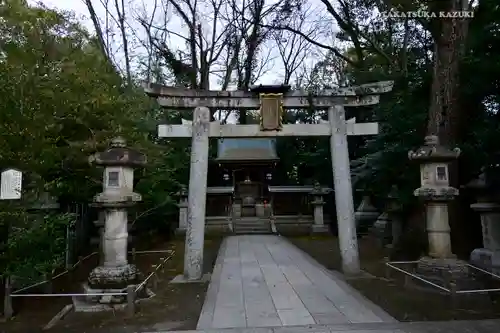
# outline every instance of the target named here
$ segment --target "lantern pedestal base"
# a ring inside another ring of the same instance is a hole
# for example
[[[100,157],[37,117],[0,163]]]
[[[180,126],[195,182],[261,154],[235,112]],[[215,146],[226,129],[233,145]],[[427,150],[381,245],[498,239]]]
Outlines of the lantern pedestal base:
[[[106,289],[92,288],[87,284],[83,284],[84,293],[89,295],[85,297],[85,301],[89,303],[100,304],[121,304],[126,302],[126,295],[112,295],[96,296],[96,294],[103,294],[126,293],[128,288],[108,288]]]
[[[472,251],[470,256],[470,260],[471,264],[477,267],[485,270],[497,275],[500,275],[500,251],[493,251],[489,249],[483,248],[477,248]]]
[[[482,289],[483,287],[480,281],[476,280],[473,275],[475,269],[471,268],[466,261],[450,258],[443,259],[439,258],[423,257],[418,262],[415,273],[419,276],[438,285],[451,290],[459,290]],[[434,290],[435,290],[435,287],[425,286]]]

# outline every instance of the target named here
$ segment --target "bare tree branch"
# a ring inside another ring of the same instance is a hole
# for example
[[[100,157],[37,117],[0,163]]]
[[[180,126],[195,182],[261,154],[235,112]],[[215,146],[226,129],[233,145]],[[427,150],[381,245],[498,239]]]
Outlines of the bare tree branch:
[[[126,75],[127,81],[127,85],[130,87],[132,83],[132,78],[129,53],[128,38],[126,33],[125,20],[125,4],[124,0],[118,1],[120,0],[115,0],[115,9],[117,13],[119,26],[121,33],[123,48],[125,59]]]
[[[85,0],[85,3],[91,19],[93,23],[96,33],[98,41],[98,45],[102,53],[111,65],[114,67],[114,64],[110,56],[110,53],[108,47],[108,43],[104,40],[104,36],[100,22],[93,5],[92,0]]]
[[[307,56],[307,52],[312,45],[298,35],[287,31],[281,30],[274,32],[274,39],[282,60],[284,68],[284,84],[289,84],[292,76]],[[292,19],[291,26],[302,32],[304,29],[305,15],[301,14],[297,15]],[[308,35],[313,36],[310,32]]]

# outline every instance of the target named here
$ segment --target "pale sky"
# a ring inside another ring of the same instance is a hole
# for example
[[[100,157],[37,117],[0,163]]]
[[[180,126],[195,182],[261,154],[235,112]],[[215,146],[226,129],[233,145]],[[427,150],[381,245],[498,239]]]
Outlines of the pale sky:
[[[148,15],[152,13],[155,1],[159,4],[166,0],[128,0],[127,5],[130,11],[127,15],[130,25],[128,28],[131,41],[129,41],[132,58],[136,59],[145,54],[145,48],[141,45],[140,40],[146,40],[146,35],[144,29],[134,18],[147,13]],[[87,27],[89,31],[94,31],[94,27],[90,19],[84,0],[45,0],[39,1],[27,0],[31,4],[41,3],[50,8],[56,8],[74,12],[81,22]],[[262,51],[270,54],[270,58],[272,59],[266,67],[267,71],[259,78],[258,83],[269,84],[278,84],[282,82],[283,66],[278,53],[276,45],[269,44],[267,50]],[[103,4],[108,2],[110,7],[114,6],[114,0],[93,0],[94,7],[99,17],[104,20],[106,12],[105,8]],[[120,36],[116,36],[114,41],[110,43],[114,48],[113,53],[117,59],[119,66],[124,67],[122,54]],[[184,28],[178,18],[170,16],[169,27],[171,30],[182,34]],[[308,56],[305,61],[306,65],[311,68],[321,57],[317,49],[311,50],[309,53],[313,56]],[[180,38],[171,35],[169,42],[170,46],[174,45],[178,45],[180,49],[184,48],[184,41]],[[220,86],[215,76],[210,79],[212,91],[218,89]],[[207,29],[210,29],[210,20],[207,20]],[[316,14],[311,16],[317,21],[318,16]],[[332,25],[327,25],[326,29],[330,30]],[[309,0],[313,3],[317,3],[317,0]],[[322,9],[322,5],[318,3],[318,8]]]

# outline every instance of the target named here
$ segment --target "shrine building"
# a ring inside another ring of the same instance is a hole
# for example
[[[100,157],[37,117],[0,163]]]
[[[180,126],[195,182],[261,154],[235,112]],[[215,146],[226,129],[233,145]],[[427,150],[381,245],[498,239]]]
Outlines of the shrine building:
[[[276,149],[276,138],[225,138],[217,140],[217,156],[209,163],[205,229],[209,231],[243,234],[252,233],[285,233],[304,234],[312,232],[326,232],[331,219],[330,214],[325,213],[323,206],[328,199],[333,204],[331,195],[332,190],[325,187],[308,185],[280,186],[273,183],[273,175],[279,160]],[[184,232],[187,224],[187,198],[185,193],[181,196],[179,225],[178,232]]]

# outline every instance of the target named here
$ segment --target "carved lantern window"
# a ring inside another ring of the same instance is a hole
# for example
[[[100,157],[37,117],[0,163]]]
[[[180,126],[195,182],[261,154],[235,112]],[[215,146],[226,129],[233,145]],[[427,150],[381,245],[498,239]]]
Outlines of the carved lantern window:
[[[119,187],[119,172],[117,171],[112,171],[108,172],[108,181],[107,185],[110,187]]]
[[[440,166],[436,166],[436,182],[439,183],[448,183],[448,173],[447,166],[445,165],[438,165]]]

